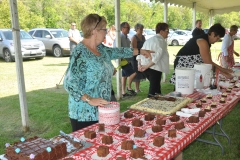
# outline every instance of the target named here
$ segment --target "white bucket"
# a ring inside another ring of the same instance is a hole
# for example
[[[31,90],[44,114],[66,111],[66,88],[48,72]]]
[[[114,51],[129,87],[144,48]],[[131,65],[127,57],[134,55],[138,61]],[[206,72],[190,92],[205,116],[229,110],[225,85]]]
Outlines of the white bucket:
[[[202,75],[203,85],[205,87],[209,87],[210,83],[211,74],[212,64],[208,64],[202,63],[200,64],[196,64],[194,65],[195,73],[195,86],[196,84],[196,83],[199,79],[200,75]]]
[[[195,69],[191,68],[176,68],[175,71],[176,80],[175,81],[175,91],[177,92],[181,92],[183,94],[192,94],[194,90],[194,83],[195,75],[194,77],[195,71]]]

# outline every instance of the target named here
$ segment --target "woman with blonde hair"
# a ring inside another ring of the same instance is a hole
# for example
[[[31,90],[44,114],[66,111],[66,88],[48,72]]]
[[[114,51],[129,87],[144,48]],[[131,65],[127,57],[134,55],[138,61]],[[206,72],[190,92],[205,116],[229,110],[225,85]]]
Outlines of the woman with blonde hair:
[[[106,18],[97,14],[88,14],[81,22],[81,27],[84,37],[82,41],[73,49],[72,54],[69,65],[67,69],[66,74],[64,80],[64,87],[69,94],[68,107],[69,111],[69,115],[72,127],[72,131],[75,131],[93,124],[98,122],[98,110],[97,106],[103,106],[109,103],[111,96],[111,92],[112,88],[111,86],[114,69],[111,60],[115,59],[124,58],[129,58],[140,53],[147,57],[149,56],[151,51],[143,50],[139,50],[136,48],[110,48],[103,45],[102,43],[107,33],[106,27],[107,23]]]

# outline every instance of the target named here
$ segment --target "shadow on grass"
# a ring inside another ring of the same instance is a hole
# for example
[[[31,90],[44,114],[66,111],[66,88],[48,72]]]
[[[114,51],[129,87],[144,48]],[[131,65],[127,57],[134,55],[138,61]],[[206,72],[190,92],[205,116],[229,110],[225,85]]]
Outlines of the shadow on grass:
[[[55,64],[43,65],[44,66],[68,66],[69,63],[58,63],[60,64]]]

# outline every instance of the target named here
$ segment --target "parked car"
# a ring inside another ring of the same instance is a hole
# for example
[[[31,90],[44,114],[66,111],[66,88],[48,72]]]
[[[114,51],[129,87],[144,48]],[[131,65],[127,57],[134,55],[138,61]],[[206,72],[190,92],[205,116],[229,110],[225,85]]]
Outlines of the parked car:
[[[209,29],[208,28],[206,28],[204,29],[202,30],[207,34]]]
[[[43,59],[46,54],[46,51],[43,43],[40,41],[36,39],[33,39],[26,31],[22,30],[20,30],[20,36],[21,46],[22,58],[25,59],[34,58],[39,59]],[[13,38],[12,30],[10,29],[0,29],[0,57],[1,57],[7,62],[11,62],[15,61],[15,54]]]
[[[56,57],[61,57],[65,55],[70,55],[70,48],[68,35],[68,31],[67,31],[63,29],[45,28],[36,28],[29,31],[30,35],[34,36],[32,37],[39,40],[43,42],[45,46],[46,50],[46,51],[51,53]]]
[[[143,35],[144,35],[146,40],[154,36],[155,34],[156,36],[156,32],[152,29],[144,29],[143,31]]]
[[[192,39],[192,33],[191,31],[183,30],[177,30],[173,32],[171,31],[169,32],[167,41],[168,45],[176,46],[180,45],[184,45],[188,42],[191,37]]]

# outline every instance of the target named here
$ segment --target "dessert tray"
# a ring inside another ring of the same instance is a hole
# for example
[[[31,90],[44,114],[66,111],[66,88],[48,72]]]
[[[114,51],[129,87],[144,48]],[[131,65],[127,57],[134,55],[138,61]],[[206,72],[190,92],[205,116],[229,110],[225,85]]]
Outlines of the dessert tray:
[[[156,95],[156,96],[149,98],[147,98],[131,106],[130,105],[130,109],[138,110],[151,113],[157,114],[170,115],[174,113],[180,109],[184,107],[189,103],[193,101],[192,100],[191,98],[179,97],[172,97]]]

